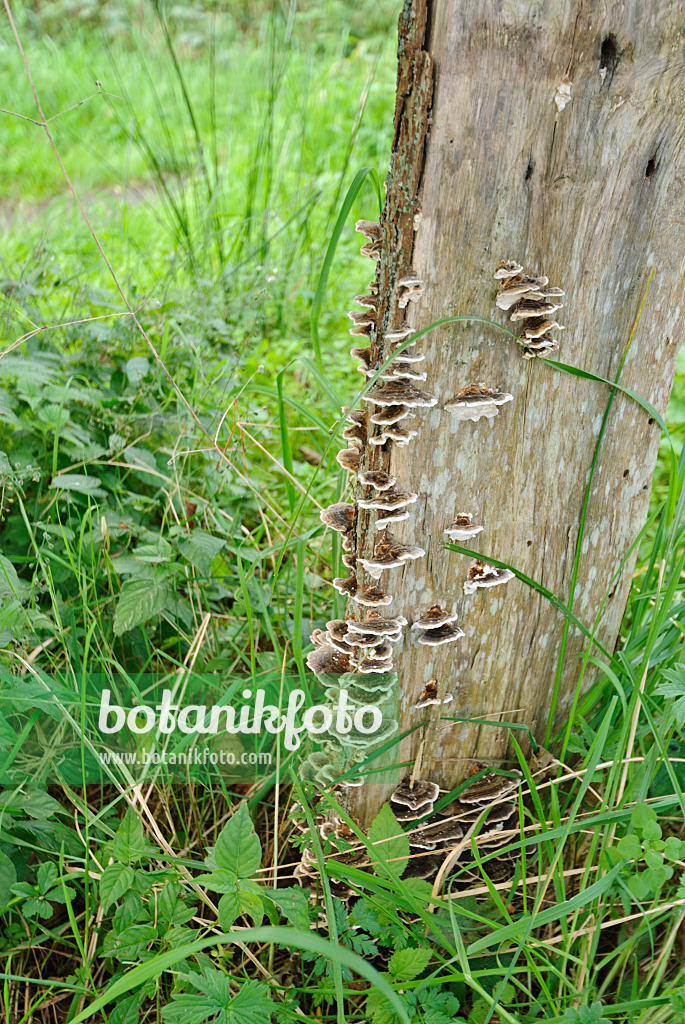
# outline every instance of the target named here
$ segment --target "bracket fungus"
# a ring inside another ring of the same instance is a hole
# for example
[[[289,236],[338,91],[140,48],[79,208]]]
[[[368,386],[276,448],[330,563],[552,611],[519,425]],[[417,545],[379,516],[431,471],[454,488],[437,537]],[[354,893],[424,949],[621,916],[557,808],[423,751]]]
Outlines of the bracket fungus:
[[[378,579],[384,570],[403,566],[405,562],[425,556],[426,552],[420,547],[401,544],[388,528],[375,540],[373,556],[369,558],[358,557],[358,561],[372,578]]]
[[[407,621],[404,616],[400,616],[389,618],[385,618],[374,613],[366,621],[349,620],[345,620],[349,631],[353,633],[357,632],[362,633],[373,634],[379,637],[387,637],[400,632],[403,627],[407,625]]]
[[[398,404],[400,405],[389,405],[380,412],[372,414],[370,418],[371,422],[378,425],[385,426],[393,425],[397,423],[411,415],[410,410],[406,405]]]
[[[373,487],[378,491],[385,491],[393,487],[396,482],[396,478],[382,470],[371,470],[358,473],[358,480],[364,485]]]
[[[353,472],[358,472],[361,465],[361,454],[359,449],[355,447],[351,448],[343,449],[336,454],[336,461],[344,468]]]
[[[356,594],[358,587],[356,576],[351,576],[346,578],[334,578],[332,584],[335,589],[344,596],[352,597]]]
[[[318,646],[307,655],[306,662],[309,669],[316,674],[340,674],[351,671],[352,665],[349,656],[342,653],[329,646]]]
[[[419,779],[412,781],[411,777],[406,776],[390,796],[390,806],[399,821],[413,820],[432,814],[434,803],[438,799],[440,790],[437,784],[424,780]]]
[[[408,381],[403,378],[373,389],[363,396],[362,400],[371,404],[387,407],[402,405],[408,408],[431,408],[437,404],[437,398],[430,394],[415,387]]]
[[[391,510],[384,512],[383,516],[376,519],[375,528],[378,530],[382,530],[389,526],[410,518],[410,512],[405,508],[401,508],[397,510]]]
[[[467,579],[464,583],[463,588],[466,595],[473,594],[478,588],[490,588],[507,582],[516,577],[511,570],[490,565],[478,559],[473,564],[469,569]]]
[[[418,431],[411,429],[405,429],[390,425],[385,427],[381,433],[370,438],[368,443],[379,446],[389,441],[393,441],[399,447],[404,447],[408,445],[414,436],[418,436]]]
[[[522,323],[524,333],[517,340],[524,349],[523,356],[526,360],[533,358],[538,354],[558,348],[558,341],[549,333],[553,330],[563,330],[564,326],[549,318],[564,305],[559,301],[565,292],[560,288],[549,285],[549,279],[544,275],[536,278],[525,275],[521,265],[512,261],[505,261],[496,268],[494,275],[499,285],[495,304],[502,310],[511,310],[510,321]],[[516,273],[512,273],[515,268],[519,268]]]
[[[366,509],[376,509],[386,511],[394,511],[414,503],[418,500],[418,494],[411,492],[400,492],[392,488],[368,499],[360,499],[358,502],[359,507]]]
[[[361,591],[355,590],[354,594],[349,595],[355,602],[366,607],[381,607],[389,605],[393,599],[391,595],[387,595],[378,586],[365,586]]]
[[[455,642],[464,637],[465,633],[461,628],[450,624],[447,624],[433,629],[427,630],[418,637],[419,644],[426,646],[439,646],[448,643]]]
[[[450,693],[441,698],[438,694],[438,688],[436,680],[432,680],[427,683],[419,696],[414,706],[416,711],[426,707],[434,705],[438,706],[443,704],[447,704],[453,700],[453,695]]]
[[[485,528],[481,525],[472,523],[472,513],[458,513],[455,518],[451,526],[445,529],[444,532],[453,541],[470,539],[481,533]]]
[[[476,421],[483,417],[492,418],[498,415],[498,407],[503,405],[513,400],[513,395],[494,389],[487,388],[484,383],[478,384],[469,384],[460,391],[453,402],[447,404],[444,408],[458,420],[469,420]]]
[[[415,302],[419,300],[423,293],[423,283],[421,279],[414,275],[408,275],[401,278],[397,281],[397,288],[399,289],[398,300],[398,308],[406,308],[409,302]]]
[[[322,510],[319,515],[322,522],[330,528],[338,532],[342,533],[352,529],[356,513],[355,506],[347,503],[336,503]]]

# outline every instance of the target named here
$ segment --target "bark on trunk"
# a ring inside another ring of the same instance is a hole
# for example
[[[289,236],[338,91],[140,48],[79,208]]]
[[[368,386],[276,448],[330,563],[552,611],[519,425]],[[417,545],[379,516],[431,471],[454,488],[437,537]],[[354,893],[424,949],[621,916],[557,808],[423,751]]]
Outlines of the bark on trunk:
[[[425,282],[421,301],[409,306],[408,321],[417,328],[449,315],[474,314],[511,327],[507,314],[496,309],[494,269],[502,259],[514,259],[567,292],[558,318],[566,327],[554,358],[614,380],[653,267],[655,274],[620,381],[665,411],[684,328],[682,223],[685,215],[682,156],[685,115],[683,4],[658,0],[646,9],[641,0],[562,2],[558,0],[408,0],[401,16],[396,131],[383,225],[383,255],[379,269],[382,324],[374,345],[388,358],[383,332],[398,322],[396,280],[411,269]],[[420,647],[408,630],[394,652],[402,690],[402,730],[428,714],[414,710],[415,699],[430,680],[455,697],[402,745],[402,760],[414,759],[422,742],[422,776],[449,788],[479,760],[498,762],[510,754],[506,729],[439,721],[441,715],[530,723],[538,739],[544,734],[564,622],[552,605],[519,580],[465,597],[462,586],[472,559],[444,550],[445,530],[457,512],[470,512],[486,529],[466,545],[510,563],[567,602],[588,475],[610,392],[606,387],[522,358],[522,349],[495,328],[473,322],[436,329],[419,343],[426,354],[427,389],[439,398],[437,407],[416,411],[419,436],[406,448],[369,449],[372,468],[391,467],[401,489],[420,493],[410,518],[394,529],[401,541],[425,547],[427,557],[383,574],[381,585],[395,597],[389,613],[413,619],[417,608],[437,602],[457,613],[466,637],[444,647]],[[573,611],[591,628],[611,578],[644,523],[661,430],[627,395],[617,395],[611,410],[592,487]],[[499,387],[515,396],[493,421],[456,422],[444,407],[470,381]],[[626,604],[635,559],[632,555],[610,593],[597,635],[612,650]],[[567,715],[577,682],[584,638],[571,628],[556,721]],[[353,811],[367,823],[390,788],[368,784],[353,792]],[[375,537],[368,514],[360,518],[359,547],[366,555]],[[559,111],[554,97],[566,75],[571,99]]]

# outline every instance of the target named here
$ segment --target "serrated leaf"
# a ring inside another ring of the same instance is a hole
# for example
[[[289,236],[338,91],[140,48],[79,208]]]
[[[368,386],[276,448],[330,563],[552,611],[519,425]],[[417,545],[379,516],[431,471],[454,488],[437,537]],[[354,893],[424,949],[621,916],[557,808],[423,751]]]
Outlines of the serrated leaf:
[[[168,601],[171,594],[171,589],[167,578],[160,579],[134,579],[126,582],[123,587],[115,611],[113,625],[114,635],[120,636],[151,619],[162,612]]]
[[[243,801],[222,830],[218,838],[212,854],[213,864],[236,878],[249,878],[261,867],[261,845],[250,818],[247,802]]]
[[[142,825],[133,808],[128,806],[126,813],[119,826],[111,844],[111,853],[115,860],[127,864],[133,864],[147,856],[152,856],[158,853],[158,849],[148,842],[145,836]]]
[[[373,845],[369,851],[370,859],[378,862],[375,866],[376,872],[392,878],[401,875],[406,867],[409,855],[409,838],[403,833],[400,825],[387,802],[385,803],[369,828],[369,838]]]
[[[134,878],[134,871],[130,866],[119,863],[115,863],[106,867],[100,879],[100,893],[103,910],[106,913],[110,906],[126,894],[132,885]]]
[[[203,576],[209,576],[214,559],[226,544],[226,540],[212,535],[204,531],[197,529],[192,532],[190,536],[179,545],[180,554],[194,565]]]
[[[214,1024],[269,1024],[274,1007],[265,984],[253,981],[245,982],[235,996],[231,995],[231,979],[216,969],[205,966],[201,976],[192,971],[189,975],[190,983],[200,992],[171,995],[173,1002],[162,1009],[162,1018],[165,1024],[202,1024],[211,1018]]]
[[[388,967],[390,973],[395,981],[412,981],[425,970],[432,956],[432,951],[428,949],[410,947],[402,950],[398,950],[391,956]]]
[[[297,928],[305,930],[309,928],[309,902],[305,890],[298,886],[264,891],[264,896],[272,901],[290,924]]]

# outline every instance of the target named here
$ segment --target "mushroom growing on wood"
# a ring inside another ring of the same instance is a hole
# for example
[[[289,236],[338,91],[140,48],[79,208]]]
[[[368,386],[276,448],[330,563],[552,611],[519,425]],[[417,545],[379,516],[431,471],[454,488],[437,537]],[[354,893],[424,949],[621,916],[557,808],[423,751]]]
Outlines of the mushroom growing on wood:
[[[454,699],[451,693],[443,697],[439,697],[437,683],[434,679],[427,683],[419,696],[415,705],[415,709],[418,710],[431,705],[440,705],[448,703]]]
[[[348,531],[353,527],[355,516],[355,509],[354,505],[346,503],[336,503],[322,510],[319,515],[320,519],[325,525],[334,530],[342,533]]]
[[[336,459],[342,467],[353,472],[358,472],[361,464],[361,457],[360,450],[356,448],[347,448],[340,451],[336,454]]]
[[[390,489],[368,499],[360,499],[358,503],[359,507],[367,509],[377,509],[385,511],[394,511],[416,502],[418,498],[418,494],[411,492],[400,492],[393,489]]]
[[[368,607],[380,607],[389,605],[392,601],[392,596],[385,594],[378,586],[366,586],[360,591],[355,590],[355,594],[350,594],[352,600],[361,605]]]
[[[482,384],[469,384],[460,391],[453,402],[447,404],[445,408],[458,420],[469,420],[476,421],[482,417],[493,418],[498,414],[498,407],[513,400],[513,395],[501,391],[497,389],[491,389]]]
[[[380,470],[371,470],[358,473],[358,478],[361,483],[366,486],[371,486],[380,491],[385,491],[393,487],[396,482],[396,478],[384,471]]]
[[[455,518],[451,526],[445,529],[444,532],[452,541],[470,539],[478,535],[484,528],[482,525],[472,524],[472,513],[458,513]]]
[[[370,417],[372,423],[383,426],[392,425],[411,415],[410,410],[406,405],[398,404],[400,405],[390,405],[382,410],[381,412],[375,413]]]
[[[422,280],[414,275],[408,275],[401,278],[397,281],[397,286],[399,290],[398,304],[399,308],[406,308],[409,302],[414,302],[418,301],[423,293]]]
[[[411,408],[430,408],[437,404],[437,398],[432,395],[413,386],[409,381],[403,379],[398,381],[391,382],[373,389],[363,396],[362,400],[371,404],[387,407],[401,405]]]
[[[434,804],[438,797],[440,790],[437,784],[424,780],[417,779],[413,783],[410,777],[406,776],[391,795],[389,802],[391,809],[399,821],[414,820],[432,813]]]
[[[507,582],[516,576],[510,569],[494,567],[480,560],[476,560],[469,570],[467,579],[464,583],[464,593],[468,595],[473,593],[480,588],[490,588]]]
[[[353,665],[349,656],[338,651],[331,647],[318,647],[307,655],[306,662],[308,668],[317,675],[324,674],[340,674],[352,671]]]
[[[418,640],[419,644],[426,646],[439,646],[448,643],[455,642],[463,637],[465,634],[461,628],[450,624],[446,624],[439,627],[427,630],[419,636]]]

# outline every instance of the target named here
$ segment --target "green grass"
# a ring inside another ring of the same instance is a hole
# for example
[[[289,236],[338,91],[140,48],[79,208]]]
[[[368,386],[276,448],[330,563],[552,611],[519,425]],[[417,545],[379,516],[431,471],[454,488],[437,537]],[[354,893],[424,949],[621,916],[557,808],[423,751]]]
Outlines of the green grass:
[[[61,155],[120,283],[176,386],[176,391],[128,316],[39,127],[2,114],[2,349],[46,324],[0,360],[0,787],[0,1019],[87,1020],[105,1008],[113,1023],[223,1019],[242,1024],[303,1018],[446,1024],[450,1021],[683,1021],[685,986],[679,927],[685,913],[683,830],[685,768],[682,587],[685,364],[680,364],[655,480],[651,509],[618,650],[604,655],[588,642],[586,665],[600,664],[599,676],[549,746],[565,762],[535,782],[511,732],[530,794],[519,801],[521,832],[510,839],[519,864],[514,880],[494,885],[485,870],[494,857],[474,839],[441,893],[405,875],[409,837],[386,812],[367,835],[346,818],[364,862],[348,858],[349,844],[314,841],[321,885],[320,906],[309,905],[293,874],[300,846],[285,819],[292,785],[304,794],[309,825],[322,810],[292,753],[280,746],[273,770],[212,778],[155,767],[139,789],[125,765],[95,772],[97,698],[103,686],[144,704],[163,683],[190,704],[238,700],[245,686],[262,686],[281,707],[296,685],[318,704],[323,687],[303,666],[311,630],[331,616],[330,580],[340,560],[316,515],[346,484],[334,458],[340,401],[350,401],[346,308],[372,275],[357,255],[354,216],[375,217],[379,202],[364,166],[385,174],[392,131],[396,3],[219,3],[162,9],[170,33],[150,2],[98,4],[58,1],[15,9],[28,60],[49,117],[87,98],[97,77],[104,91],[51,122]],[[0,107],[37,116],[5,19],[0,36]],[[189,744],[173,736],[165,749],[182,754]],[[336,895],[344,882],[356,896],[347,906]],[[243,737],[220,748],[240,755]]]

